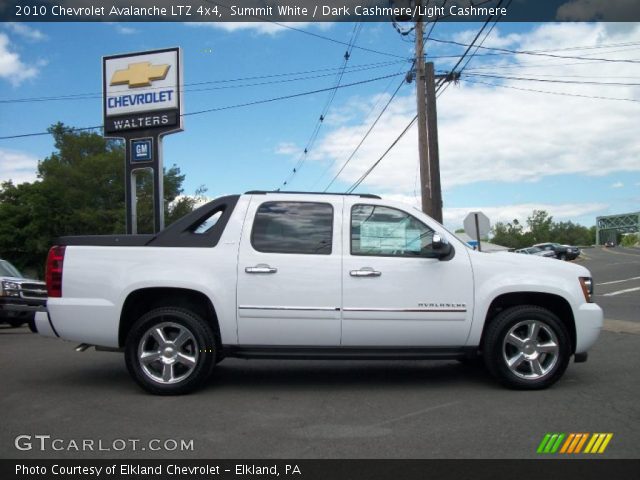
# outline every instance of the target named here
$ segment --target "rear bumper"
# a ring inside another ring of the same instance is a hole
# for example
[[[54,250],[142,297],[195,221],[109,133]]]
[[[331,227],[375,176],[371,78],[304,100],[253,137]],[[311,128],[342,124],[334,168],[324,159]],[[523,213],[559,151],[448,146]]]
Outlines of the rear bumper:
[[[53,327],[49,318],[48,312],[44,311],[39,311],[35,313],[35,326],[38,334],[49,337],[58,338],[57,334]]]
[[[587,303],[582,305],[575,313],[576,343],[576,348],[575,353],[579,354],[584,353],[595,343],[601,331],[603,324],[603,311],[596,303]]]

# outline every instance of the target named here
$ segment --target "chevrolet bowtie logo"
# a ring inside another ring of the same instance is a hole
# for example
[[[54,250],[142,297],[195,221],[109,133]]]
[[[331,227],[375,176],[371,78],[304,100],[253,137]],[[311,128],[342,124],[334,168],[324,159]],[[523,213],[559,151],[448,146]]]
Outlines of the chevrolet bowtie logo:
[[[128,84],[129,88],[133,88],[149,86],[156,80],[162,80],[166,78],[170,65],[153,65],[149,62],[141,62],[139,63],[129,64],[127,68],[115,71],[111,80],[111,85],[121,85]]]

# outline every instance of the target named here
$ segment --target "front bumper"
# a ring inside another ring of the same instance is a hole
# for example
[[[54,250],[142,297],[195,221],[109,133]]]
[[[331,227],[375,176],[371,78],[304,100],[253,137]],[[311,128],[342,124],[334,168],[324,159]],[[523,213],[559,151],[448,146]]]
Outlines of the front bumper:
[[[584,303],[575,313],[576,343],[576,348],[575,353],[580,354],[586,352],[596,341],[601,331],[603,324],[603,311],[596,303]]]
[[[26,321],[33,319],[35,312],[45,310],[45,302],[32,302],[26,303],[24,299],[8,297],[0,297],[0,321],[18,319]]]

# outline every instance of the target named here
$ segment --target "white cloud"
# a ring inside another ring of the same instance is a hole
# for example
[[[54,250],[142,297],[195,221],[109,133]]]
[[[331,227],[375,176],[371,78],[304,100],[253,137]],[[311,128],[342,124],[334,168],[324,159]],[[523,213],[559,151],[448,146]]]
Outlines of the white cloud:
[[[37,172],[38,158],[28,153],[12,150],[0,149],[0,182],[11,180],[16,184],[35,181],[37,177]]]
[[[482,211],[490,220],[492,225],[498,222],[510,222],[517,218],[524,225],[528,216],[532,215],[533,210],[545,210],[556,220],[570,220],[580,217],[606,213],[609,205],[605,203],[579,203],[557,204],[542,202],[540,203],[523,203],[488,207],[475,205],[463,208],[455,207],[444,207],[443,212],[444,222],[447,227],[453,229],[461,227],[465,217],[472,211]],[[420,210],[420,198],[412,195],[388,194],[390,195],[382,194],[383,199],[405,203]]]
[[[129,27],[119,23],[115,23],[113,24],[117,32],[124,35],[129,35],[134,34],[139,32],[135,28]]]
[[[0,78],[4,78],[15,86],[17,86],[25,80],[35,77],[38,73],[38,67],[25,64],[21,59],[18,53],[12,51],[8,36],[4,33],[0,33]]]
[[[276,154],[286,155],[290,155],[299,154],[301,150],[295,143],[289,142],[283,142],[278,144],[275,150]]]
[[[19,35],[32,41],[41,41],[47,38],[41,31],[29,26],[29,25],[22,23],[12,22],[8,22],[4,24],[5,27],[15,34]]]
[[[535,182],[549,176],[564,174],[597,176],[623,171],[640,171],[640,145],[637,141],[637,127],[631,119],[640,115],[640,104],[631,102],[616,102],[532,93],[462,82],[459,86],[451,86],[438,102],[441,177],[444,190],[480,182]],[[515,47],[524,50],[560,49],[578,44],[583,46],[640,41],[640,25],[624,32],[612,30],[602,24],[541,24],[527,34],[521,34]],[[340,176],[345,183],[352,184],[384,152],[415,115],[415,95],[405,86],[400,97],[393,102],[378,125]],[[407,195],[414,191],[417,162],[417,130],[415,125],[365,181],[361,189]],[[551,69],[541,69],[527,74],[545,73],[567,78],[597,77],[601,82],[625,76],[637,77],[636,65],[620,63],[590,63],[567,66],[567,60],[520,55],[508,61],[521,67],[531,64],[556,65]],[[313,161],[332,162],[331,175],[335,174],[362,138],[371,123],[370,119],[337,125],[318,141],[308,158]],[[541,85],[506,80],[504,85],[596,96],[611,96],[640,99],[640,91],[635,87],[608,88],[601,86],[565,84]],[[360,120],[372,101],[364,99],[354,110]],[[610,54],[609,58],[626,58],[621,54]],[[469,68],[482,66],[479,59]],[[503,75],[510,70],[493,69]],[[502,58],[497,65],[505,64]]]
[[[611,188],[619,189],[624,187],[624,183],[619,181],[614,183],[611,186]]]

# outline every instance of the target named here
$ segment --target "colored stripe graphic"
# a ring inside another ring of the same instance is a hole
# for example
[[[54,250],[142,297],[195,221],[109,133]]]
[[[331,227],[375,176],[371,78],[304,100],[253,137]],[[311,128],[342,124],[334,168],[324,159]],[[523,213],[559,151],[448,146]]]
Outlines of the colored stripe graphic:
[[[537,453],[551,454],[556,453],[562,442],[565,437],[565,433],[547,433],[544,437],[537,449]]]
[[[584,453],[588,453],[595,454],[595,453],[600,454],[604,452],[611,439],[613,435],[612,433],[594,433],[586,448]]]
[[[557,453],[564,454],[577,454],[581,453],[590,454],[601,454],[605,451],[613,436],[613,433],[571,433],[567,434],[563,433],[546,433],[544,436],[537,449],[537,454],[553,454]]]

